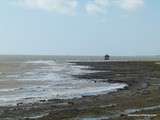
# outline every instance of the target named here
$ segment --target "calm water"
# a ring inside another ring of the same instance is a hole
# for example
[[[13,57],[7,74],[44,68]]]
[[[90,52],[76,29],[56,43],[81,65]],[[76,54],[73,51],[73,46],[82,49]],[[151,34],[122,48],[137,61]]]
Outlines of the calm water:
[[[81,79],[74,78],[72,75],[76,75],[95,72],[97,71],[93,71],[85,70],[86,66],[76,66],[78,65],[68,63],[69,60],[90,60],[88,61],[97,60],[103,60],[103,57],[87,57],[81,56],[77,57],[71,56],[0,56],[0,105],[15,105],[19,102],[35,102],[42,99],[65,99],[77,97],[80,97],[84,95],[92,95],[108,93],[108,92],[115,91],[120,88],[122,88],[126,85],[117,83],[116,84],[104,83],[95,83],[92,81]],[[112,59],[122,59],[121,57],[112,57]],[[123,59],[129,59],[124,57]],[[134,58],[129,58],[132,59]],[[155,58],[158,59],[160,58]]]

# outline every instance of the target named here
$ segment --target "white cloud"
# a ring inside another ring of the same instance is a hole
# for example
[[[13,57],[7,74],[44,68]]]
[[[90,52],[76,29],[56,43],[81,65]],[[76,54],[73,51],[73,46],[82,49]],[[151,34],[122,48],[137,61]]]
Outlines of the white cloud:
[[[74,15],[79,7],[81,11],[81,8],[85,8],[85,11],[89,14],[105,14],[111,8],[119,8],[123,10],[129,11],[133,11],[139,9],[137,8],[143,7],[144,3],[145,0],[86,0],[85,4],[84,2],[84,7],[81,3],[80,5],[81,0],[11,0],[13,1],[20,6],[31,9],[38,10],[42,10],[59,13],[63,14]]]
[[[68,14],[73,15],[75,13],[77,6],[78,3],[77,0],[15,0],[16,4],[17,4],[24,7],[32,9],[36,9],[49,11],[54,12],[65,14]]]
[[[104,13],[105,13],[107,8],[109,4],[109,0],[95,0],[91,2],[88,2],[88,4],[86,4],[86,11],[90,14]]]
[[[120,0],[119,3],[120,7],[124,9],[129,11],[132,10],[136,10],[141,7],[143,7],[144,3],[144,0]]]
[[[92,14],[102,13],[106,13],[107,9],[109,9],[110,5],[112,7],[116,7],[120,8],[124,10],[131,11],[136,10],[141,7],[143,7],[144,3],[144,0],[89,0],[91,1],[86,4],[86,8],[85,8],[87,12],[87,13]]]

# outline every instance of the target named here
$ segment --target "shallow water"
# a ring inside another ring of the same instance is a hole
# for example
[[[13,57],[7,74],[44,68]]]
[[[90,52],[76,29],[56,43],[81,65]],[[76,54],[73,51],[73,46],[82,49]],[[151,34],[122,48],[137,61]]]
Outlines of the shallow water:
[[[95,83],[95,82],[83,79],[78,79],[73,77],[72,75],[76,75],[95,72],[97,71],[93,71],[87,70],[85,69],[89,67],[87,66],[76,66],[75,64],[71,64],[67,62],[69,59],[64,57],[46,56],[12,56],[8,56],[4,58],[1,57],[0,62],[0,105],[15,105],[19,102],[23,102],[26,103],[31,102],[35,102],[42,99],[67,99],[76,97],[80,97],[90,95],[105,94],[112,91],[116,91],[117,89],[122,88],[126,86],[125,84],[113,83],[115,84],[105,83],[98,83],[100,82]]]

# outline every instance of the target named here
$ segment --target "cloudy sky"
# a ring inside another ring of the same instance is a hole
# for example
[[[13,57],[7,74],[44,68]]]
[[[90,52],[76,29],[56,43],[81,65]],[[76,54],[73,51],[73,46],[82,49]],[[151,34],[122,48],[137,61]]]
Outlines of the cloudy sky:
[[[36,54],[71,55],[103,55],[107,53],[113,55],[160,55],[160,0],[0,0],[0,54]]]

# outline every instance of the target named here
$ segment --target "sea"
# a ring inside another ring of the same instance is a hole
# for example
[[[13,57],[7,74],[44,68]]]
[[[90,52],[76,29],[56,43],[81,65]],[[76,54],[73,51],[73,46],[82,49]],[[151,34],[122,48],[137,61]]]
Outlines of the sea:
[[[88,70],[89,66],[79,66],[73,63],[70,63],[70,61],[101,61],[105,58],[102,56],[65,56],[29,55],[0,55],[0,106],[9,106],[16,105],[19,103],[29,103],[38,102],[42,100],[57,99],[66,99],[79,98],[83,96],[86,96],[102,94],[106,94],[110,92],[116,91],[119,89],[124,88],[127,84],[114,83],[94,82],[94,80],[83,79],[79,79],[73,76],[76,75],[82,75],[88,73],[93,73],[99,71],[94,71]],[[160,56],[150,57],[116,57],[112,56],[111,59],[112,60],[160,60]]]

